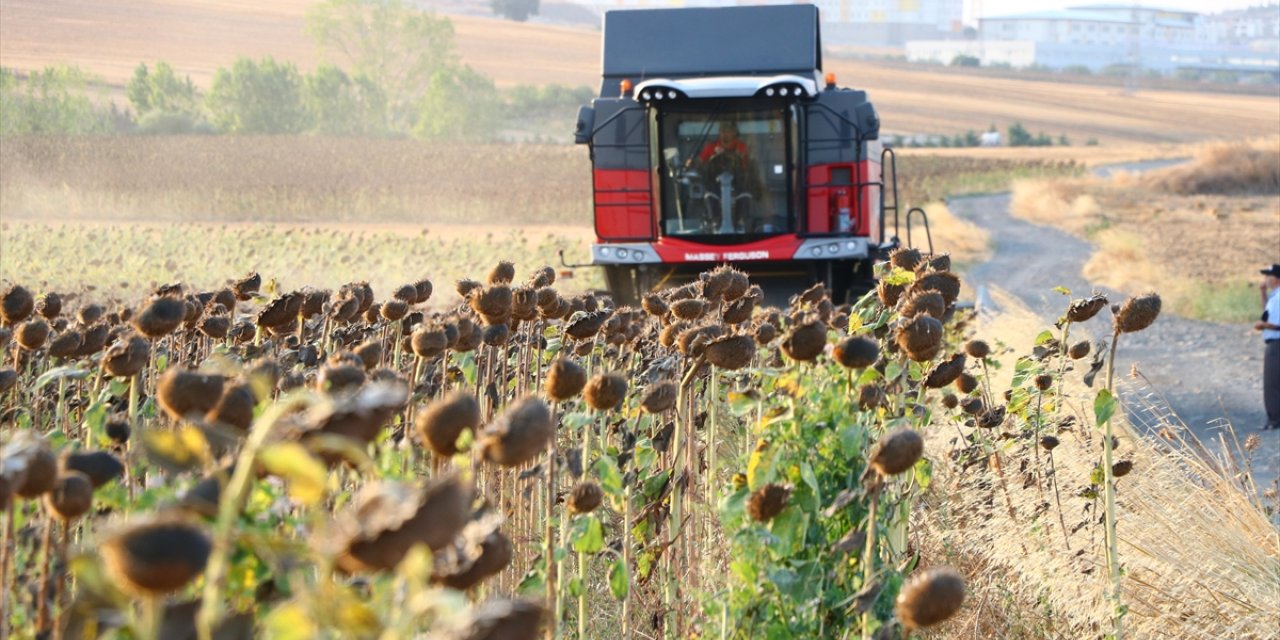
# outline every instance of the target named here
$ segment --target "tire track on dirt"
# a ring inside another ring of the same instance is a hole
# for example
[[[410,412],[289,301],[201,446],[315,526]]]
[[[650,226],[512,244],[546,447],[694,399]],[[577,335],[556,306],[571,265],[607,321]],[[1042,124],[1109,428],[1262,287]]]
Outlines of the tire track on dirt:
[[[1116,376],[1128,407],[1166,406],[1210,448],[1222,438],[1231,439],[1222,427],[1225,421],[1233,425],[1241,442],[1251,434],[1258,434],[1261,441],[1251,460],[1260,491],[1280,477],[1280,431],[1258,431],[1265,422],[1261,390],[1262,342],[1251,326],[1196,321],[1166,313],[1144,332],[1122,336],[1118,350]],[[1096,290],[1107,294],[1112,302],[1123,302],[1125,295],[1090,283],[1082,274],[1082,267],[1094,250],[1090,243],[1059,230],[1016,219],[1010,213],[1011,195],[1005,194],[952,198],[947,203],[955,214],[973,222],[992,234],[993,254],[989,260],[970,269],[965,280],[978,292],[983,287],[1000,287],[1021,300],[1049,326],[1064,312],[1068,299],[1052,289],[1059,286],[1068,287],[1077,298]],[[1109,339],[1109,315],[1105,311],[1100,318],[1072,328],[1072,338]],[[1149,409],[1142,409],[1130,418],[1135,425],[1159,425]],[[1150,382],[1150,386],[1128,374],[1135,364]],[[1082,375],[1080,369],[1068,375]]]

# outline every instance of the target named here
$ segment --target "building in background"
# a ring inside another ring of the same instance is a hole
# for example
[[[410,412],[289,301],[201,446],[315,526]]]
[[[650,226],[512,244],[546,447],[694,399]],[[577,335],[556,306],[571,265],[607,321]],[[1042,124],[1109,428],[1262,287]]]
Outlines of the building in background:
[[[948,64],[965,59],[984,66],[1041,67],[1052,69],[1078,68],[1099,71],[1149,70],[1165,74],[1183,71],[1198,73],[1227,72],[1280,78],[1280,5],[1206,15],[1194,12],[1117,4],[1091,4],[1059,10],[981,18],[977,38],[963,41],[941,40],[907,42],[907,59]]]
[[[812,0],[819,8],[824,45],[883,47],[903,47],[909,40],[939,40],[962,37],[964,0]],[[790,3],[743,0],[576,0],[581,4],[600,12],[617,9],[687,7],[707,7]]]

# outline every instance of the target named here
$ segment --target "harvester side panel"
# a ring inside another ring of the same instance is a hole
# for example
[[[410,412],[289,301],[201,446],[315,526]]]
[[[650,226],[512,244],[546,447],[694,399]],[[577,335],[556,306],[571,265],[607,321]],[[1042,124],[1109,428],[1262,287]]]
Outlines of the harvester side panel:
[[[595,103],[597,127],[591,141],[593,157],[593,183],[596,235],[602,241],[626,242],[655,239],[656,233],[652,174],[649,148],[648,119],[644,110],[629,99],[597,99]]]
[[[875,237],[878,232],[881,189],[875,183],[879,180],[881,164],[877,161],[865,160],[855,163],[834,163],[809,166],[807,179],[806,235],[821,235],[841,232],[864,237]]]

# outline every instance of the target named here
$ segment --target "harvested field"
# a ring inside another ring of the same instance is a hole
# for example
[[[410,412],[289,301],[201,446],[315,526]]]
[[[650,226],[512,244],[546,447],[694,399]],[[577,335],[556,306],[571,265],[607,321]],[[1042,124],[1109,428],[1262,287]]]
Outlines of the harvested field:
[[[929,68],[908,70],[862,61],[829,59],[826,70],[836,72],[841,84],[867,90],[877,106],[885,132],[955,134],[970,130],[982,131],[994,123],[1001,130],[1018,120],[1031,132],[1068,135],[1077,145],[1093,137],[1105,145],[1128,143],[1174,143],[1280,132],[1280,102],[1273,97],[1167,91],[1126,92],[1110,87],[998,78],[981,78]],[[84,0],[2,0],[5,18],[0,27],[0,63],[26,71],[57,63],[77,64],[105,77],[108,82],[122,86],[138,63],[164,59],[205,87],[216,68],[230,65],[236,55],[270,56],[295,62],[306,71],[319,61],[302,28],[306,1],[293,0],[257,5],[239,0],[196,2],[176,0],[129,0],[97,4]],[[600,35],[597,31],[521,23],[470,16],[452,16],[461,60],[495,79],[499,86],[555,83],[596,87],[599,83]]]

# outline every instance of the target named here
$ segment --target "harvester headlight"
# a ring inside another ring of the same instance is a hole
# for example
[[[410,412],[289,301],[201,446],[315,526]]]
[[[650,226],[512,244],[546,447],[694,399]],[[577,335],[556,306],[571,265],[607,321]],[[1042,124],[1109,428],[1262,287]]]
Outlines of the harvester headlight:
[[[650,99],[651,95],[649,91],[647,90],[646,90],[641,92],[640,97],[641,99],[646,101]]]
[[[766,96],[771,97],[775,94],[775,89],[772,87],[768,87],[765,91]]]
[[[618,259],[626,259],[628,256],[628,250],[624,248],[618,248],[616,252]]]
[[[834,243],[827,245],[827,249],[829,254],[834,254],[838,253],[839,249],[838,243]]]
[[[673,99],[677,98],[677,92],[673,90],[669,90],[671,91],[668,91],[668,98]]]
[[[788,88],[784,86],[784,87],[779,88],[779,94],[782,96],[787,96],[788,94]]]
[[[846,249],[850,251],[854,251],[856,248],[857,244],[851,241],[846,243]]]
[[[811,248],[811,252],[814,256],[819,257],[822,255],[822,248],[819,246],[815,246]]]

